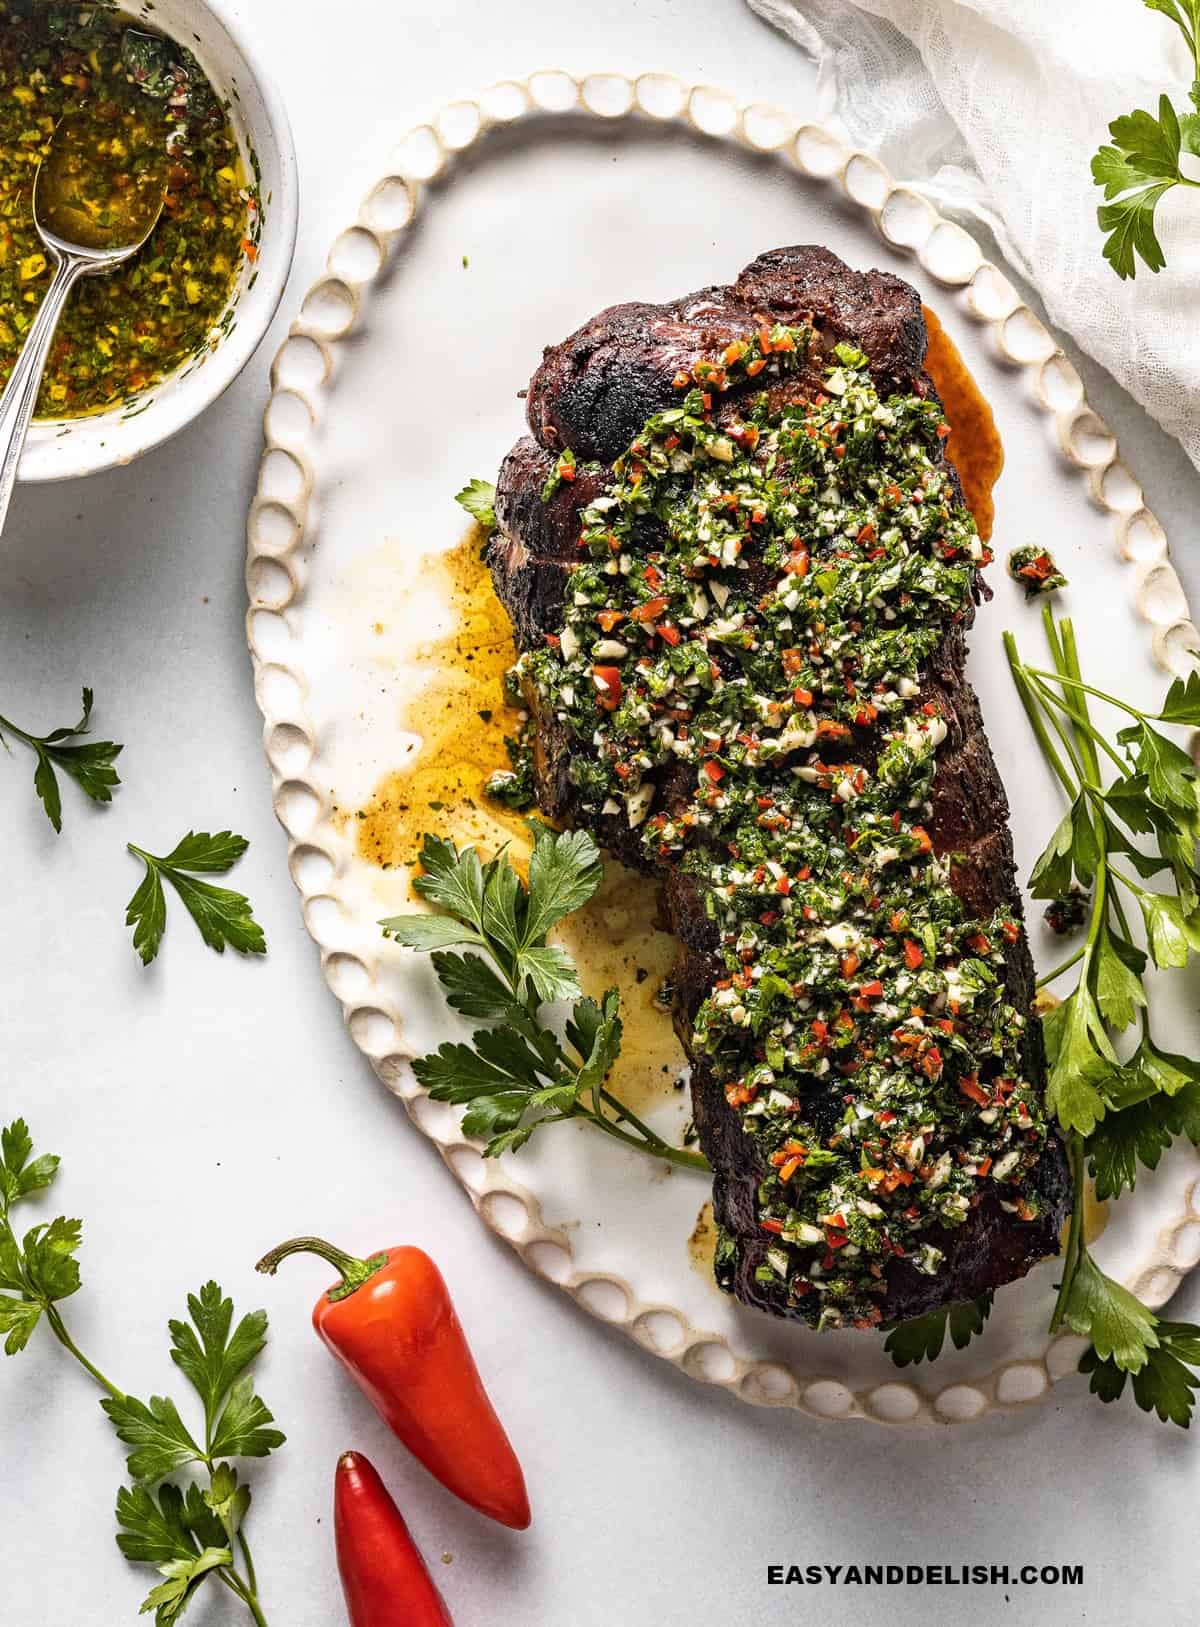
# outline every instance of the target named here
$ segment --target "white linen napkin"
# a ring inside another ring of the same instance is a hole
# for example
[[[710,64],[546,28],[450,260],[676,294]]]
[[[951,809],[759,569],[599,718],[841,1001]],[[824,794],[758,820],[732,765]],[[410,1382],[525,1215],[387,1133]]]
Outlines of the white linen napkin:
[[[1108,137],[1108,121],[1140,107],[1157,113],[1159,95],[1166,90],[1177,110],[1186,110],[1193,67],[1182,36],[1171,21],[1131,0],[748,0],[753,9],[788,34],[818,61],[823,112],[834,111],[855,143],[877,153],[895,175],[921,190],[943,210],[984,219],[1017,269],[1039,290],[1053,324],[1068,332],[1180,442],[1200,469],[1200,191],[1176,186],[1160,203],[1156,222],[1168,265],[1155,276],[1139,260],[1136,280],[1121,282],[1103,258],[1096,208],[1102,196],[1090,177],[1090,157]]]

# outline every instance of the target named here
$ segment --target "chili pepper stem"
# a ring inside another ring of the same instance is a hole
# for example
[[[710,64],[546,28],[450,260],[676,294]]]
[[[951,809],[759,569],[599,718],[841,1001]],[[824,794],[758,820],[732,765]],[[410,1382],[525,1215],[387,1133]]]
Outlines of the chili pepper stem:
[[[387,1253],[377,1254],[365,1260],[353,1256],[322,1239],[312,1236],[302,1236],[288,1241],[271,1250],[257,1262],[256,1271],[274,1275],[283,1259],[298,1253],[310,1253],[325,1259],[342,1276],[342,1283],[328,1296],[333,1299],[343,1298],[354,1292],[387,1264]]]

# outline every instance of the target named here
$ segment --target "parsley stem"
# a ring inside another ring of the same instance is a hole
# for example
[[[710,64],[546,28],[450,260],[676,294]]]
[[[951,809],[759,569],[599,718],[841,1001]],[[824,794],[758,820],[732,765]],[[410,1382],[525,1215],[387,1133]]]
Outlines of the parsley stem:
[[[1,739],[5,730],[29,745],[34,745],[34,738],[27,732],[0,714],[0,737]]]
[[[1056,1333],[1062,1325],[1073,1281],[1083,1249],[1084,1187],[1085,1157],[1083,1137],[1078,1131],[1070,1131],[1067,1140],[1067,1150],[1072,1172],[1072,1211],[1064,1256],[1063,1273],[1049,1327],[1050,1333]]]
[[[243,1529],[238,1532],[238,1543],[241,1549],[245,1562],[248,1586],[252,1594],[257,1594],[257,1584],[255,1568],[248,1542]]]
[[[1039,989],[1054,981],[1081,960],[1086,951],[1085,947],[1081,946],[1072,955],[1053,970],[1038,979],[1036,985]]]
[[[222,1567],[215,1571],[216,1576],[227,1587],[246,1605],[257,1627],[269,1627],[253,1589],[248,1588],[237,1572],[228,1567]]]
[[[1045,683],[1037,679],[1034,684],[1035,692],[1051,702],[1052,706],[1044,706],[1045,715],[1064,748],[1079,780],[1086,783],[1086,777],[1078,752],[1077,744],[1052,707],[1061,705]],[[1074,713],[1067,712],[1069,716],[1074,720]]]
[[[1130,703],[1124,701],[1064,672],[1051,672],[1045,669],[1031,667],[1026,670],[1033,676],[1060,682],[1068,688],[1086,693],[1115,707],[1139,719],[1144,719],[1148,716]]]
[[[53,1304],[47,1304],[44,1309],[47,1322],[57,1339],[95,1381],[113,1400],[122,1401],[126,1397],[83,1353],[73,1341],[60,1314]]]
[[[1065,767],[1047,731],[1041,709],[1036,700],[1019,655],[1014,636],[1007,630],[1002,636],[1013,680],[1030,724],[1046,758],[1072,801],[1078,793],[1075,783]]]
[[[616,1115],[642,1134],[648,1141],[661,1142],[661,1138],[611,1092],[602,1086],[600,1092],[601,1099],[614,1110]]]
[[[655,1136],[651,1142],[624,1130],[605,1115],[594,1113],[585,1109],[582,1114],[598,1128],[628,1146],[681,1167],[710,1173],[711,1167],[703,1154],[672,1146]]]
[[[1127,765],[1101,732],[1094,727],[1085,713],[1082,717],[1076,707],[1063,696],[1057,695],[1046,681],[1040,678],[1034,678],[1037,687],[1055,707],[1064,712],[1070,717],[1079,735],[1100,746],[1124,776],[1127,770]],[[1069,681],[1064,678],[1061,682],[1065,684]],[[1079,698],[1082,702],[1082,691]]]
[[[603,1100],[627,1123],[644,1137],[650,1149],[658,1156],[667,1157],[685,1167],[708,1171],[711,1167],[704,1155],[675,1147],[668,1143],[647,1125],[611,1092],[603,1088],[600,1093]]]

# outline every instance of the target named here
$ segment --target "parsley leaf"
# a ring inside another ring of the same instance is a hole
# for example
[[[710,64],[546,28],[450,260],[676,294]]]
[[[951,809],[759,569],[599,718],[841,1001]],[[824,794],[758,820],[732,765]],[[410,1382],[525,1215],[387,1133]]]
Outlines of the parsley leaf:
[[[1108,201],[1098,209],[1098,224],[1109,234],[1103,253],[1120,278],[1134,278],[1139,256],[1153,273],[1161,270],[1166,261],[1155,230],[1154,215],[1161,198],[1176,185],[1197,185],[1181,171],[1180,152],[1200,153],[1200,117],[1196,111],[1179,117],[1166,94],[1160,97],[1157,116],[1141,109],[1110,123],[1111,144],[1101,147],[1092,161],[1092,177]],[[1200,82],[1200,0],[1142,0],[1146,7],[1169,18],[1180,30],[1193,59],[1193,79]],[[1200,83],[1192,83],[1192,105],[1200,111]]]
[[[466,486],[455,495],[455,501],[471,515],[487,533],[491,533],[496,527],[495,502],[495,484],[474,477]]]
[[[1123,1190],[1135,1187],[1138,1164],[1152,1170],[1157,1167],[1163,1153],[1179,1135],[1185,1135],[1196,1144],[1200,1144],[1200,1068],[1188,1059],[1157,1051],[1145,1038],[1123,1072],[1127,1085],[1109,1113],[1085,1141],[1089,1167],[1096,1181],[1096,1196],[1101,1199],[1119,1196]]]
[[[1106,926],[1098,934],[1092,956],[1096,1005],[1104,1022],[1118,1031],[1127,1027],[1134,1021],[1137,1010],[1146,1006],[1146,996],[1139,973],[1144,970],[1145,956]]]
[[[119,1439],[136,1448],[127,1458],[127,1472],[135,1482],[153,1484],[191,1463],[203,1461],[205,1454],[186,1428],[173,1401],[166,1397],[152,1396],[148,1404],[126,1395],[119,1398],[103,1398],[101,1404]]]
[[[229,1566],[233,1560],[229,1549],[208,1548],[191,1560],[179,1559],[167,1562],[161,1568],[168,1580],[152,1590],[143,1603],[140,1614],[155,1609],[156,1627],[167,1627],[181,1616],[198,1584],[213,1570]]]
[[[0,1296],[0,1333],[5,1335],[4,1349],[7,1355],[15,1355],[26,1346],[41,1317],[43,1307],[36,1301],[18,1299],[5,1294]]]
[[[1065,1304],[1064,1319],[1076,1332],[1090,1338],[1099,1358],[1113,1361],[1122,1371],[1137,1372],[1146,1364],[1149,1351],[1156,1346],[1155,1317],[1135,1296],[1099,1269],[1085,1247],[1081,1252]]]
[[[1043,1026],[1051,1065],[1046,1090],[1047,1103],[1064,1127],[1089,1135],[1107,1111],[1106,1092],[1119,1082],[1120,1071],[1103,1028],[1098,1009],[1087,986],[1082,982],[1069,998],[1044,1016]]]
[[[1186,966],[1190,954],[1200,950],[1200,910],[1186,908],[1181,898],[1139,890],[1137,897],[1143,916],[1152,957],[1157,966],[1165,968]]]
[[[81,1244],[81,1222],[60,1217],[29,1229],[19,1244],[11,1224],[11,1211],[18,1203],[52,1183],[60,1163],[54,1155],[33,1156],[33,1144],[26,1122],[19,1118],[0,1131],[0,1334],[4,1334],[4,1350],[10,1356],[24,1349],[48,1306],[75,1293],[80,1285],[79,1267],[73,1256]]]
[[[1165,257],[1154,226],[1155,211],[1164,194],[1183,180],[1180,165],[1181,132],[1179,119],[1166,94],[1160,97],[1158,116],[1141,109],[1113,121],[1108,127],[1113,143],[1101,147],[1092,160],[1092,177],[1109,201],[1097,208],[1098,225],[1109,235],[1104,246],[1104,256],[1121,279],[1134,278],[1138,256],[1155,274],[1165,266]]]
[[[511,1022],[524,1011],[500,977],[479,954],[453,954],[438,951],[432,955],[432,963],[451,1007],[464,1016],[490,1020]],[[442,919],[442,917],[398,917],[402,921]],[[413,940],[391,933],[400,941],[412,944]]]
[[[73,1256],[83,1242],[81,1221],[59,1217],[49,1223],[36,1226],[26,1233],[22,1245],[26,1279],[33,1294],[45,1303],[51,1303],[72,1296],[81,1286],[79,1266]]]
[[[1146,795],[1149,801],[1169,815],[1178,813],[1194,819],[1198,805],[1196,772],[1190,755],[1143,720],[1119,731],[1117,738],[1124,746],[1136,768],[1146,779]]]
[[[233,1301],[223,1295],[216,1282],[208,1281],[197,1295],[189,1295],[187,1303],[191,1322],[170,1320],[171,1358],[188,1379],[204,1404],[207,1421],[214,1419],[219,1404],[248,1365],[266,1348],[267,1316],[263,1309],[246,1314],[233,1330]]]
[[[974,1337],[981,1334],[992,1307],[992,1295],[990,1290],[976,1300],[938,1307],[922,1316],[900,1323],[889,1334],[883,1346],[897,1366],[902,1367],[925,1360],[934,1361],[941,1353],[948,1330],[956,1349],[964,1349]]]
[[[578,909],[592,897],[600,884],[602,873],[598,850],[592,837],[585,831],[569,831],[558,835],[542,824],[534,823],[534,845],[529,867],[529,905],[526,918],[524,942],[527,946],[538,941],[563,918]]]
[[[422,897],[482,934],[483,901],[487,879],[477,852],[472,846],[460,852],[448,841],[426,834],[424,838],[421,859],[423,873],[414,880],[414,890]],[[411,917],[401,916],[383,923],[385,934],[395,936]]]
[[[469,1043],[448,1042],[413,1063],[414,1074],[433,1099],[464,1107],[463,1132],[484,1141],[486,1157],[518,1151],[541,1126],[582,1117],[619,1142],[689,1168],[708,1169],[702,1155],[670,1145],[629,1111],[608,1089],[607,1078],[619,1055],[622,1031],[619,992],[610,989],[599,1004],[582,995],[574,963],[562,948],[545,943],[546,933],[595,894],[602,875],[597,845],[586,832],[556,832],[535,822],[527,886],[503,852],[485,865],[471,846],[460,852],[453,844],[426,834],[422,853],[423,873],[413,883],[418,893],[446,913],[436,916],[403,914],[380,922],[386,936],[413,949],[433,949],[433,964],[451,1007],[462,1015],[498,1025],[475,1031]],[[565,1026],[565,1044],[540,1016],[544,1003],[574,1001]]]
[[[261,928],[254,918],[249,900],[241,894],[195,878],[199,874],[227,872],[245,852],[249,842],[227,830],[216,834],[189,832],[166,857],[155,856],[129,842],[128,851],[143,862],[146,874],[127,907],[126,924],[134,927],[133,945],[146,965],[156,957],[166,925],[166,900],[162,880],[169,882],[192,916],[206,944],[221,954],[227,945],[244,954],[265,954],[267,945]]]
[[[237,1456],[248,1457],[265,1457],[285,1442],[286,1436],[273,1426],[275,1418],[255,1391],[252,1376],[246,1375],[234,1384],[215,1428],[210,1450],[213,1457]]]
[[[204,1578],[216,1569],[229,1568],[244,1601],[254,1596],[253,1567],[244,1578],[237,1574],[232,1555],[233,1540],[248,1558],[243,1527],[251,1496],[226,1457],[265,1457],[285,1440],[246,1370],[266,1346],[266,1313],[255,1311],[235,1322],[233,1304],[212,1280],[188,1298],[189,1321],[170,1321],[172,1359],[196,1391],[204,1407],[204,1433],[195,1437],[185,1425],[173,1400],[153,1396],[148,1404],[115,1391],[102,1404],[120,1439],[134,1448],[126,1465],[135,1485],[118,1493],[119,1546],[128,1559],[156,1565],[171,1584],[153,1590],[142,1610],[156,1609],[156,1621],[174,1622]],[[154,1494],[148,1487],[195,1463],[208,1471],[208,1489],[191,1480],[184,1489],[165,1481]]]
[[[82,692],[82,716],[77,724],[54,729],[47,735],[38,737],[0,716],[0,744],[7,746],[6,731],[32,749],[36,757],[34,784],[35,790],[56,833],[62,833],[61,792],[56,771],[61,771],[74,780],[90,799],[99,803],[111,803],[113,790],[121,782],[113,764],[124,748],[115,742],[88,740],[93,702],[93,691],[85,686]]]
[[[1092,1342],[1081,1366],[1101,1400],[1117,1399],[1131,1374],[1135,1400],[1164,1419],[1187,1425],[1200,1378],[1190,1370],[1200,1355],[1196,1329],[1161,1322],[1135,1296],[1100,1270],[1087,1249],[1082,1225],[1084,1169],[1090,1168],[1101,1200],[1135,1187],[1140,1167],[1154,1170],[1175,1138],[1185,1136],[1200,1146],[1200,1065],[1153,1045],[1144,977],[1148,956],[1132,942],[1125,894],[1137,900],[1152,958],[1159,967],[1184,967],[1200,949],[1200,878],[1195,867],[1200,825],[1200,782],[1189,754],[1152,725],[1200,720],[1200,674],[1173,681],[1159,714],[1149,714],[1082,681],[1073,626],[1046,607],[1043,618],[1054,671],[1024,665],[1010,633],[1004,636],[1014,682],[1045,754],[1071,804],[1035,870],[1035,887],[1091,870],[1095,876],[1085,944],[1045,981],[1053,981],[1078,963],[1078,985],[1043,1021],[1049,1067],[1047,1102],[1065,1131],[1075,1197],[1051,1331],[1065,1323]],[[1087,701],[1094,695],[1135,720],[1117,734],[1129,767],[1092,722]],[[1141,1020],[1142,1040],[1128,1060],[1119,1061],[1110,1036],[1136,1020]],[[1145,128],[1146,115],[1135,115],[1125,133],[1151,156],[1156,138]],[[1141,883],[1169,868],[1176,890],[1152,894]],[[1107,787],[1100,776],[1101,749],[1119,772]],[[1193,39],[1200,0],[1178,0],[1192,19]],[[1045,724],[1048,719],[1066,750],[1065,762]]]
[[[1200,1385],[1200,1375],[1194,1369],[1200,1365],[1200,1326],[1157,1320],[1156,1324],[1157,1346],[1149,1351],[1144,1366],[1132,1376],[1132,1390],[1136,1404],[1144,1411],[1154,1411],[1161,1421],[1189,1428],[1195,1400],[1194,1393]],[[1125,1391],[1127,1374],[1113,1359],[1103,1360],[1092,1346],[1080,1360],[1079,1371],[1091,1374],[1089,1389],[1106,1403],[1118,1399]]]
[[[421,857],[424,873],[413,881],[416,892],[448,913],[442,916],[399,915],[380,922],[385,935],[415,950],[440,950],[473,944],[488,951],[523,985],[526,979],[542,1002],[573,998],[581,993],[574,967],[564,950],[544,944],[547,931],[593,896],[602,875],[597,846],[586,832],[556,832],[535,821],[527,890],[503,853],[484,867],[472,846],[460,852],[450,843],[426,834]],[[461,976],[479,981],[478,971],[455,964],[449,968],[455,994],[461,997]]]
[[[4,1213],[9,1205],[50,1184],[58,1170],[59,1159],[51,1154],[32,1159],[33,1146],[27,1125],[23,1119],[17,1119],[0,1133],[0,1214]]]
[[[220,1570],[256,1621],[262,1622],[253,1567],[243,1528],[251,1497],[226,1457],[264,1457],[285,1441],[246,1371],[265,1346],[266,1313],[256,1310],[235,1323],[232,1303],[212,1281],[187,1300],[191,1322],[171,1321],[172,1357],[204,1404],[204,1431],[192,1434],[173,1399],[152,1395],[148,1402],[121,1391],[77,1348],[56,1305],[80,1289],[77,1251],[82,1233],[80,1222],[62,1217],[31,1227],[19,1243],[10,1223],[13,1206],[53,1181],[60,1161],[52,1155],[36,1157],[27,1124],[19,1118],[0,1131],[0,1331],[10,1356],[24,1347],[41,1320],[105,1393],[101,1404],[119,1439],[128,1446],[127,1469],[135,1484],[120,1491],[117,1498],[118,1544],[128,1560],[155,1565],[166,1579],[142,1604],[161,1623],[175,1622],[206,1577]],[[207,1472],[207,1488],[192,1478],[183,1488],[164,1478],[195,1466]],[[234,1540],[246,1566],[243,1576],[233,1557]],[[214,866],[223,861],[216,844],[206,855]]]
[[[118,1493],[116,1507],[117,1522],[123,1529],[117,1538],[118,1545],[127,1559],[137,1562],[161,1565],[177,1559],[191,1559],[197,1551],[188,1534],[184,1519],[184,1497],[178,1487],[168,1483],[161,1487],[157,1495],[145,1487],[122,1488]]]
[[[1156,716],[1161,721],[1200,727],[1200,670],[1192,669],[1185,678],[1177,678],[1172,682],[1162,708]]]
[[[1192,1086],[1180,1097],[1174,1098],[1158,1095],[1108,1115],[1086,1142],[1090,1170],[1095,1177],[1097,1198],[1118,1197],[1125,1188],[1132,1189],[1136,1182],[1136,1168],[1139,1163],[1150,1170],[1156,1169],[1162,1154],[1182,1132],[1186,1123],[1198,1124],[1200,1112],[1200,1087]]]
[[[574,964],[565,950],[554,946],[535,946],[522,950],[520,964],[541,1002],[565,1001],[580,993],[580,987]]]

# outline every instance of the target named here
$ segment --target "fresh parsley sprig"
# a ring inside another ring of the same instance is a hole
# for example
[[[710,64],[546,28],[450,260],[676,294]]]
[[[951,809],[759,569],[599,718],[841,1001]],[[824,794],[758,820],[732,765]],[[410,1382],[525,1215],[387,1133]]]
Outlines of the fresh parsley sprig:
[[[240,1598],[257,1627],[267,1627],[244,1526],[252,1496],[230,1459],[265,1457],[285,1442],[248,1371],[266,1344],[267,1313],[256,1310],[235,1323],[233,1304],[213,1281],[188,1298],[189,1321],[170,1321],[171,1357],[200,1398],[204,1427],[192,1433],[172,1399],[153,1395],[147,1403],[120,1390],[77,1348],[58,1306],[81,1288],[77,1254],[82,1238],[81,1222],[61,1217],[32,1227],[19,1242],[10,1218],[15,1206],[53,1183],[60,1161],[53,1154],[35,1158],[26,1122],[19,1119],[0,1132],[0,1327],[9,1356],[22,1350],[43,1318],[57,1339],[105,1393],[101,1403],[120,1440],[128,1446],[127,1467],[132,1483],[117,1494],[118,1545],[128,1560],[155,1566],[165,1579],[144,1600],[142,1612],[154,1611],[157,1627],[172,1627],[209,1576]],[[165,1478],[185,1470],[202,1472],[181,1487]]]
[[[494,484],[475,477],[455,495],[455,500],[489,534],[496,528],[495,502],[496,495]]]
[[[82,692],[82,716],[77,724],[57,728],[43,736],[37,736],[0,715],[0,743],[8,749],[6,733],[29,747],[36,756],[34,788],[56,833],[62,831],[62,806],[58,772],[62,772],[75,781],[91,800],[106,804],[111,802],[114,788],[121,783],[114,764],[124,747],[112,741],[90,739],[90,720],[94,699],[92,689],[85,687]]]
[[[1075,1197],[1051,1331],[1066,1325],[1092,1341],[1081,1365],[1102,1400],[1116,1399],[1130,1374],[1136,1403],[1176,1423],[1188,1423],[1197,1378],[1179,1376],[1199,1348],[1200,1328],[1163,1322],[1095,1264],[1083,1236],[1085,1172],[1091,1168],[1099,1196],[1114,1196],[1135,1184],[1139,1164],[1153,1169],[1177,1134],[1200,1144],[1200,1066],[1154,1044],[1143,980],[1148,955],[1134,942],[1130,919],[1134,907],[1141,914],[1150,959],[1160,968],[1183,968],[1200,945],[1200,877],[1195,864],[1200,829],[1200,781],[1190,758],[1156,723],[1200,725],[1200,674],[1174,681],[1159,712],[1148,713],[1083,681],[1072,623],[1045,607],[1042,617],[1053,666],[1044,669],[1023,663],[1011,633],[1004,640],[1013,678],[1033,730],[1068,800],[1069,809],[1033,868],[1030,887],[1036,897],[1058,898],[1075,883],[1091,893],[1084,943],[1040,982],[1048,985],[1077,967],[1076,987],[1046,1017],[1044,1027],[1050,1065],[1046,1097],[1066,1135]],[[1115,707],[1132,720],[1111,742],[1090,717],[1090,696]],[[1116,1038],[1136,1023],[1141,1039],[1128,1057],[1118,1056]],[[1173,890],[1160,893],[1145,884],[1164,872]]]
[[[1111,143],[1102,146],[1092,159],[1092,176],[1107,200],[1097,211],[1100,228],[1108,235],[1102,252],[1122,280],[1136,276],[1138,257],[1155,274],[1165,266],[1165,257],[1155,228],[1155,213],[1160,200],[1176,186],[1196,187],[1199,183],[1182,172],[1181,154],[1200,155],[1200,0],[1142,0],[1147,8],[1169,17],[1181,31],[1193,60],[1193,83],[1190,91],[1191,111],[1179,114],[1166,94],[1161,95],[1157,115],[1141,109],[1114,120],[1109,127]]]
[[[935,1361],[941,1353],[948,1331],[956,1349],[963,1350],[972,1339],[982,1333],[992,1307],[993,1296],[989,1290],[976,1300],[938,1307],[922,1316],[908,1319],[894,1327],[885,1341],[884,1348],[896,1365],[902,1367],[926,1360]]]
[[[127,906],[126,923],[134,928],[133,943],[144,964],[149,964],[158,953],[166,923],[166,899],[163,882],[168,882],[183,902],[208,946],[222,954],[227,945],[243,954],[266,954],[266,941],[261,927],[254,919],[250,902],[244,895],[196,877],[226,872],[236,864],[249,845],[246,839],[227,830],[219,833],[189,832],[166,857],[156,856],[129,842],[128,851],[143,862],[146,874]]]
[[[686,1168],[709,1170],[703,1155],[668,1144],[621,1102],[605,1083],[621,1049],[620,993],[610,988],[599,1003],[582,995],[573,961],[563,949],[546,944],[546,933],[594,895],[602,874],[598,849],[590,835],[581,831],[555,832],[536,822],[526,887],[504,852],[484,865],[473,847],[462,849],[427,833],[414,889],[443,913],[399,915],[380,922],[386,936],[415,950],[428,951],[452,1009],[494,1025],[475,1031],[470,1044],[446,1043],[413,1064],[415,1073],[433,1099],[467,1106],[463,1130],[486,1141],[486,1157],[518,1150],[544,1125],[582,1119],[625,1145]],[[573,1001],[563,1042],[541,1016],[545,1003]]]

